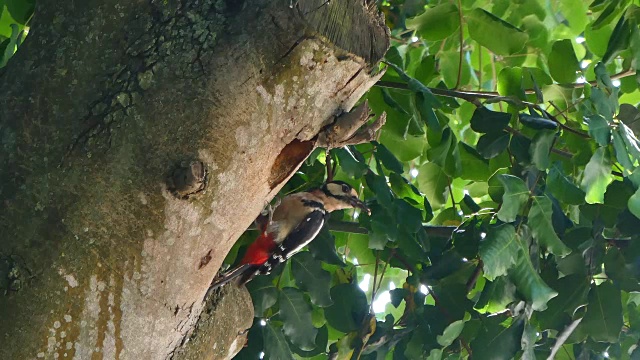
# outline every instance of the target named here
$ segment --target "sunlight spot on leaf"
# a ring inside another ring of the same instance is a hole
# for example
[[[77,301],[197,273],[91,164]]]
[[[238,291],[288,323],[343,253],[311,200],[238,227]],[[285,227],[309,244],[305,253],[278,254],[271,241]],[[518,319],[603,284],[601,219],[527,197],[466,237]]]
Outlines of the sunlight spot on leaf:
[[[380,294],[377,299],[373,302],[373,310],[375,313],[379,313],[384,312],[387,304],[391,302],[390,292],[389,291],[385,291],[381,293]]]
[[[364,291],[367,291],[369,287],[371,276],[370,274],[364,274],[363,280],[359,283],[359,287]]]

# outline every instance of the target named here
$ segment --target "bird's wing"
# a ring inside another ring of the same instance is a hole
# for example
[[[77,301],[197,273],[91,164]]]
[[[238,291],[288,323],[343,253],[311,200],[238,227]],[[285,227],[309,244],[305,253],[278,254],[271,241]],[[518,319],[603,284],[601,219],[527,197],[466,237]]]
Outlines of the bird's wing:
[[[325,222],[326,214],[325,210],[318,209],[309,213],[283,241],[277,247],[278,251],[286,260],[299,251],[316,237],[322,228]]]

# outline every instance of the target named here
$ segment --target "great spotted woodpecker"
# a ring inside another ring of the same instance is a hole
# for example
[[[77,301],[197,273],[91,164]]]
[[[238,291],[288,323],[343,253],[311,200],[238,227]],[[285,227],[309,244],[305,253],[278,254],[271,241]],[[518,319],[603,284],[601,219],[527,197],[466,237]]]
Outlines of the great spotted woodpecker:
[[[356,191],[347,183],[340,181],[330,181],[317,188],[305,192],[295,193],[284,197],[280,203],[270,215],[270,219],[259,224],[260,234],[256,240],[250,245],[238,266],[220,275],[209,288],[208,293],[217,288],[233,280],[238,278],[238,285],[243,285],[257,275],[265,275],[270,273],[272,269],[298,252],[315,238],[323,226],[330,212],[337,210],[356,207],[365,211],[370,212],[366,205],[359,199]]]

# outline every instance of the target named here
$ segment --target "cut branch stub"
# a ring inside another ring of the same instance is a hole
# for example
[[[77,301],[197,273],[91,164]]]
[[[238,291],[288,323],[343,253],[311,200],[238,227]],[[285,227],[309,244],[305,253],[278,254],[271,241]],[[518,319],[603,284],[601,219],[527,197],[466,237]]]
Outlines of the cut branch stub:
[[[318,0],[299,0],[296,6],[299,12],[310,28],[314,29],[336,46],[362,58],[373,67],[384,55],[389,47],[389,41],[390,37],[389,30],[385,24],[384,17],[377,9],[374,2],[363,0],[337,1]],[[351,26],[342,26],[347,22]],[[356,5],[359,1],[363,5]]]
[[[317,147],[323,147],[328,149],[360,144],[375,140],[376,132],[383,126],[386,121],[386,114],[382,113],[376,120],[369,124],[365,124],[370,120],[370,109],[366,101],[350,112],[342,114],[336,118],[335,122],[327,127],[323,132],[319,134],[316,144]]]

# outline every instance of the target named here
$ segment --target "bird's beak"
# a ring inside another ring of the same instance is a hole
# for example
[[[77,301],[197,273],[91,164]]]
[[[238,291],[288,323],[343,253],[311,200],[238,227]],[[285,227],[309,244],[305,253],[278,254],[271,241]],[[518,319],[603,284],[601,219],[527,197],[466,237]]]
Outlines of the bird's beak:
[[[368,215],[371,215],[371,210],[366,206],[364,202],[357,198],[353,197],[351,197],[350,200],[350,204],[355,208],[359,208],[366,212],[367,212]]]

